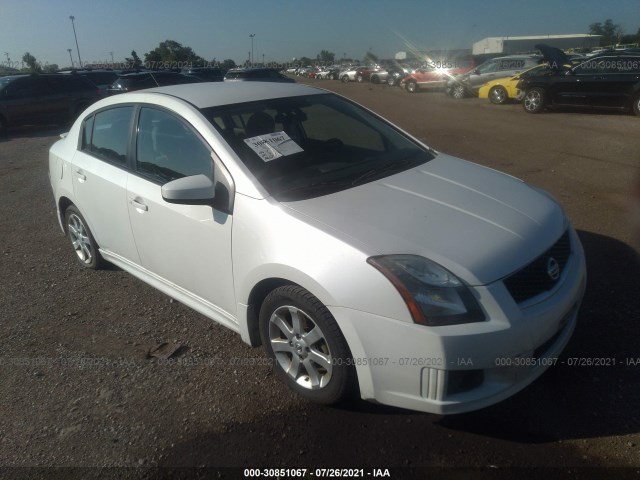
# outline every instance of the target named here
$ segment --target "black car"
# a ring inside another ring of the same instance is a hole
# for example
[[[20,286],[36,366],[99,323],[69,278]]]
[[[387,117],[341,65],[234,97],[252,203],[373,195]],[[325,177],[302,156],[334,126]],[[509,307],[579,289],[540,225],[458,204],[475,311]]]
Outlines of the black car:
[[[523,106],[528,113],[539,113],[547,107],[584,107],[626,110],[632,109],[636,115],[640,115],[640,54],[632,51],[625,51],[614,53],[607,52],[590,58],[564,72],[559,70],[551,74],[530,76],[521,80],[517,85],[518,89],[524,91]]]
[[[88,80],[98,88],[101,95],[103,96],[107,94],[107,88],[118,78],[119,74],[115,70],[99,69],[93,70],[74,70],[57,72],[59,73],[79,75]]]
[[[125,74],[120,76],[108,87],[107,91],[109,95],[162,86],[203,82],[198,78],[175,72],[163,71],[148,71],[146,72],[140,72]]]
[[[212,82],[223,81],[226,71],[220,68],[210,67],[194,67],[190,68],[186,68],[182,69],[180,73],[198,78],[199,79],[204,82]]]
[[[99,98],[98,88],[81,76],[56,74],[34,74],[32,75],[19,75],[4,77],[0,77],[0,132],[12,127],[26,125],[69,124],[87,107]]]
[[[228,71],[224,78],[225,81],[262,81],[275,82],[294,83],[296,81],[282,74],[275,69],[271,68],[246,68],[244,69],[232,69]]]

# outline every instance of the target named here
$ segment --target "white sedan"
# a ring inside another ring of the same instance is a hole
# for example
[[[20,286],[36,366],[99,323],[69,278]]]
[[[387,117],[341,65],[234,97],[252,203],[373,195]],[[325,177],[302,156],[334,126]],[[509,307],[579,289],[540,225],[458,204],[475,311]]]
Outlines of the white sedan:
[[[180,85],[118,95],[91,105],[49,152],[50,179],[61,225],[81,266],[96,269],[108,261],[237,333],[251,346],[263,345],[278,375],[293,390],[313,401],[330,404],[355,395],[385,404],[434,413],[460,413],[493,404],[524,388],[553,363],[572,335],[585,288],[586,272],[582,247],[561,206],[546,193],[515,178],[433,150],[365,108],[327,91],[296,84],[242,82]]]

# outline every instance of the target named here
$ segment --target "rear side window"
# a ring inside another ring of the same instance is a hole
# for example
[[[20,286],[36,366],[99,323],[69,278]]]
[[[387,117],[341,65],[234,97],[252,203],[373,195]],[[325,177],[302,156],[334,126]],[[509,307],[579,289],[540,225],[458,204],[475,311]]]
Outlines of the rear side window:
[[[131,116],[134,108],[130,106],[124,106],[101,111],[85,121],[83,131],[82,148],[94,155],[111,162],[122,165],[126,165],[127,161],[127,153],[129,141]]]
[[[514,70],[524,68],[525,64],[525,59],[504,59],[499,62],[498,70]]]

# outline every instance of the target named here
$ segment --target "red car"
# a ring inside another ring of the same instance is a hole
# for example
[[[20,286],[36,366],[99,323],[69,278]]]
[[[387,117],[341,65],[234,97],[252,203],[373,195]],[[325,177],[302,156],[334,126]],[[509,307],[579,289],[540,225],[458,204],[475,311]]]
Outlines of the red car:
[[[355,75],[355,79],[358,83],[362,83],[365,80],[370,80],[372,73],[382,70],[378,65],[375,66],[367,66],[358,68]]]
[[[473,69],[475,64],[471,58],[463,60],[439,61],[433,61],[409,74],[402,80],[401,84],[408,92],[413,93],[424,88],[440,88],[445,86],[448,79],[456,75],[463,74]]]

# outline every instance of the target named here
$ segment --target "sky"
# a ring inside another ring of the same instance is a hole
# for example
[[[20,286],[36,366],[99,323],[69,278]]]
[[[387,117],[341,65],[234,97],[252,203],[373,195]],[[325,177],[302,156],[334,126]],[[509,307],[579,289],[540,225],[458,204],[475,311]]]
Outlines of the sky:
[[[255,34],[253,48],[255,62],[286,62],[305,56],[313,58],[323,49],[335,53],[337,60],[344,57],[360,59],[369,51],[381,58],[392,58],[396,52],[412,49],[471,48],[472,43],[486,37],[588,33],[589,24],[610,18],[622,27],[625,33],[636,33],[640,25],[640,0],[454,0],[315,0],[208,0],[0,0],[0,63],[17,67],[24,53],[29,52],[44,64],[70,65],[69,47],[76,63],[78,59],[70,15],[74,16],[80,53],[83,63],[103,63],[111,60],[111,51],[115,62],[123,61],[134,49],[144,61],[144,55],[168,38],[189,47],[206,60],[232,59],[239,64],[245,61],[251,48],[250,34]]]

